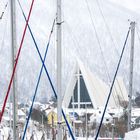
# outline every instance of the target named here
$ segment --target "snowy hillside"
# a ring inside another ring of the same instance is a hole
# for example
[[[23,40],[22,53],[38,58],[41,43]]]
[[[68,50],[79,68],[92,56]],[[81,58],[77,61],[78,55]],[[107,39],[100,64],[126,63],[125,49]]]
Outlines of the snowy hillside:
[[[108,0],[88,0],[88,4],[85,0],[73,0],[69,1],[63,1],[63,15],[62,15],[64,23],[63,24],[63,39],[62,43],[63,55],[63,84],[62,89],[64,94],[65,89],[75,62],[75,56],[78,56],[83,62],[87,66],[96,74],[104,80],[109,82],[108,78],[105,71],[104,59],[107,64],[108,70],[112,80],[119,57],[130,23],[128,19],[137,21],[137,25],[140,29],[139,14],[124,7],[114,1]],[[31,98],[34,92],[41,65],[41,62],[31,37],[28,30],[27,31],[18,65],[17,73],[18,89],[18,95],[20,99],[25,98],[23,99]],[[56,0],[50,0],[46,1],[44,0],[39,1],[35,1],[30,21],[30,25],[38,45],[41,52],[42,56],[44,56],[45,51],[49,34],[51,29],[52,24],[56,14]],[[9,4],[2,20],[0,20],[0,89],[0,94],[5,96],[11,74],[11,59],[10,36],[10,29]],[[54,32],[49,49],[46,64],[53,82],[56,88],[56,49],[55,44],[56,37]],[[46,76],[44,70],[43,72],[38,92],[38,99],[49,98],[53,94]],[[140,66],[139,64],[140,58],[138,54],[140,50],[138,37],[136,32],[135,55],[135,65],[134,69],[135,73],[134,75],[135,87],[136,90],[140,90],[138,82],[140,81],[140,71],[139,73]],[[126,85],[128,85],[129,63],[129,56],[130,42],[129,40],[127,47],[119,73],[119,75],[125,78]],[[19,47],[20,42],[25,24],[25,22],[18,4],[17,2],[17,46]],[[31,0],[26,1],[22,0],[20,1],[27,16],[31,1]],[[2,5],[0,8],[4,8],[5,0],[1,1]],[[97,34],[95,33],[94,26],[96,29]],[[98,35],[99,40],[96,39]],[[100,47],[98,42],[98,41],[100,42]],[[103,56],[101,52],[101,51],[103,51]],[[3,98],[0,99],[3,101]]]

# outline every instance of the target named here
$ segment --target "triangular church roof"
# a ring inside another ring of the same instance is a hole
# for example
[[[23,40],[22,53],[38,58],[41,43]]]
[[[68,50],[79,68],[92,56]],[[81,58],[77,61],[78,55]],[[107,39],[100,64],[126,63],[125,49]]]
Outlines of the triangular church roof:
[[[80,60],[77,60],[77,64],[75,64],[70,80],[66,89],[66,91],[63,100],[62,105],[67,108],[68,107],[71,100],[72,95],[73,97],[74,90],[77,80],[76,73],[77,75],[78,68],[80,71],[82,76],[89,95],[94,108],[104,107],[104,106],[106,102],[107,98],[110,88],[105,82],[95,75],[86,67],[83,64]],[[128,101],[128,97],[126,89],[122,78],[120,77],[119,76],[115,82],[110,99],[109,103],[109,107],[114,108],[116,108],[120,106],[120,101]]]

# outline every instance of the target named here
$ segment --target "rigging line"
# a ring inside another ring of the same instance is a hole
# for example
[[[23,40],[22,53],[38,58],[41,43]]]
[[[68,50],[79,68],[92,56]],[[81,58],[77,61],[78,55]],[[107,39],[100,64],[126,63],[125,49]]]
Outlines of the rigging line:
[[[39,85],[41,78],[41,77],[43,70],[43,64],[42,64],[38,78],[35,90],[34,95],[32,101],[32,103],[29,111],[28,118],[27,118],[25,126],[23,135],[22,140],[24,140],[26,133],[29,122],[33,108],[34,103],[36,96]],[[55,23],[55,19],[53,22],[53,23],[49,37],[49,38],[46,49],[43,61],[45,63],[46,58],[48,50],[48,48],[50,44],[51,39],[51,35],[52,35]]]
[[[40,58],[44,68],[49,81],[54,94],[57,100],[57,95],[55,90],[51,79],[47,69],[43,61],[43,59],[40,52],[37,44],[35,40],[34,36],[30,27],[28,23],[27,27],[28,26],[29,31],[34,43]],[[61,109],[62,113],[68,128],[70,134],[73,140],[75,140],[72,130],[66,118],[66,116],[63,110],[64,109]],[[26,22],[26,17],[24,13],[23,9],[21,9],[25,20]],[[19,0],[18,1],[19,3]]]
[[[98,43],[99,45],[101,53],[103,58],[103,62],[105,66],[106,70],[106,73],[108,77],[109,81],[110,82],[111,82],[111,78],[109,72],[106,61],[105,62],[105,57],[104,57],[101,44],[99,44],[100,43],[99,37],[98,36],[94,22],[92,18],[92,16],[90,8],[88,4],[87,0],[86,0],[88,9],[89,11],[90,17],[94,27],[95,32],[97,35],[95,36],[97,36],[99,41],[98,41],[99,43]],[[115,96],[116,96],[118,92],[116,86],[115,84],[114,89],[114,94],[112,95],[116,105],[117,107],[117,103],[116,98]],[[124,100],[125,100],[124,96],[122,92],[122,89],[120,89],[121,88],[119,84],[118,79],[116,79],[116,82],[119,86],[119,90],[120,90],[119,93],[120,92],[123,99]],[[109,28],[108,26],[108,29],[110,32]],[[103,13],[102,14],[103,16]],[[105,21],[105,18],[104,19]],[[111,32],[110,33],[111,35]],[[113,41],[113,38],[112,39]],[[114,44],[115,46],[115,43]],[[117,49],[116,50],[117,52]],[[118,54],[119,56],[119,53]]]
[[[105,20],[105,18],[99,4],[98,0],[96,0],[101,14],[105,23],[107,29],[108,29],[110,37],[114,45],[117,55],[119,55],[119,54],[115,46],[116,45],[111,34],[111,32]],[[114,87],[114,93],[113,97],[114,101],[116,102],[118,101],[115,101],[116,97],[114,96],[116,96],[118,92],[116,86],[115,84]],[[125,101],[124,96],[122,92],[122,90],[119,84],[118,79],[116,79],[116,83],[118,84],[119,88],[120,91],[118,91],[122,94],[121,95],[123,99],[123,101],[124,99]],[[106,61],[105,60],[104,58],[105,63],[104,61],[105,66],[106,65],[107,70],[106,74],[107,73],[109,80],[111,83],[111,78],[109,74],[109,72]],[[91,18],[92,18],[92,17],[91,16]],[[118,44],[117,43],[117,45],[118,45]],[[116,104],[116,103],[115,103],[115,104]]]
[[[71,37],[73,42],[79,47],[80,47],[79,42],[77,41],[75,36],[73,36],[72,31],[69,26],[68,25],[68,24],[69,23],[65,22],[67,26],[68,28],[69,27],[69,31],[67,28],[69,34],[70,34]],[[122,90],[119,83],[118,84],[118,79],[116,79],[116,83],[117,81],[121,94],[122,92]],[[115,90],[114,88],[114,92],[118,93],[117,88],[116,90],[116,86],[114,86]],[[122,97],[124,101],[124,97],[122,93]],[[111,83],[111,79],[110,77],[110,81]],[[115,104],[117,105],[116,101]],[[78,51],[78,50],[77,49],[77,51]],[[114,101],[115,101],[115,100],[114,99]]]
[[[110,89],[106,103],[104,109],[103,113],[99,126],[95,139],[96,140],[97,140],[99,134],[102,124],[104,117],[108,104],[112,91],[115,81],[117,75],[121,62],[124,52],[124,51],[126,47],[126,45],[130,31],[130,27],[129,26],[129,30],[128,30],[126,38],[122,49],[121,55],[118,62],[115,74],[114,75],[114,76]]]
[[[34,43],[40,58],[42,63],[43,63],[44,68],[49,80],[50,81],[51,81],[51,79],[49,75],[48,71],[43,61],[43,59],[40,52],[36,41],[34,37],[33,33],[29,24],[28,25],[27,24],[29,31]],[[26,21],[27,21],[26,17],[20,2],[21,1],[17,0],[20,7],[22,13],[25,20]],[[50,82],[52,89],[54,93],[56,98],[57,98],[57,94],[56,93],[53,85],[52,82]]]
[[[96,0],[96,2],[97,4],[102,17],[106,27],[109,34],[109,35],[114,47],[115,47],[115,50],[118,56],[119,56],[119,51],[118,53],[117,47],[120,46],[116,43],[115,42],[113,38],[112,34],[108,25],[106,21],[105,17],[103,13],[103,11],[100,5],[99,0]]]
[[[136,27],[138,30],[136,30],[139,42],[140,42],[140,36],[138,31],[139,31],[139,29],[137,25]]]
[[[67,31],[71,37],[72,40],[75,45],[79,47],[77,48],[80,48],[80,45],[77,39],[76,38],[76,37],[73,33],[72,35],[72,30],[68,24],[69,23],[65,22],[68,28],[67,27]],[[80,50],[77,50],[78,54],[80,54],[79,51]],[[95,88],[97,91],[96,87]]]
[[[90,8],[87,0],[85,0],[87,7],[90,17],[93,29],[94,29],[95,34],[99,47],[101,54],[102,59],[103,57],[102,61],[103,59],[103,63],[105,67],[105,72],[110,82],[111,80],[109,73],[109,72],[106,61],[105,60],[105,59],[102,48],[99,37],[97,33],[97,31],[93,20]],[[116,105],[117,107],[117,102],[116,104],[117,100],[116,102],[114,95],[112,95]]]
[[[4,102],[1,113],[0,114],[0,124],[2,120],[2,119],[6,104],[10,91],[13,80],[15,73],[19,58],[20,54],[23,44],[24,38],[26,33],[27,27],[31,14],[34,2],[34,0],[32,0],[32,1],[29,12],[28,16],[24,30],[21,41],[20,45],[16,58],[13,70],[9,85],[7,91]]]
[[[2,48],[4,45],[5,39],[4,41],[5,38],[7,26],[8,20],[7,19],[8,19],[7,17],[5,23],[6,22],[4,25],[4,30],[3,37],[1,42],[0,51],[1,53]]]
[[[119,51],[118,53],[117,47],[119,46],[117,42],[116,44],[113,38],[112,34],[108,25],[106,21],[105,17],[103,13],[103,11],[100,5],[99,0],[96,0],[96,2],[98,6],[100,12],[104,22],[107,30],[109,34],[111,40],[115,49],[116,54],[119,56]],[[119,84],[118,79],[116,79],[116,81],[118,85],[121,92],[120,92],[124,100],[124,97],[122,91],[122,90]]]
[[[3,17],[5,12],[8,5],[8,1],[5,5],[4,9],[0,16],[0,21]]]
[[[73,35],[72,30],[66,21],[65,20],[65,24],[66,24],[68,28],[67,29],[66,27],[67,31],[71,37],[72,40],[75,45],[79,47],[77,48],[80,48],[80,46],[79,42],[76,38],[74,34]],[[75,50],[79,53],[77,54],[80,54],[78,49]]]

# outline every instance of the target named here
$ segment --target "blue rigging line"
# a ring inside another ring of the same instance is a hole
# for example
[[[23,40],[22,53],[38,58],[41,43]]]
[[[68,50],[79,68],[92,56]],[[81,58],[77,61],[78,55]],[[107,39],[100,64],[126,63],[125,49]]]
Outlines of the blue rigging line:
[[[43,64],[40,70],[40,73],[38,77],[37,85],[36,86],[35,91],[32,102],[28,116],[25,127],[24,132],[22,139],[23,140],[24,140],[26,133],[26,132],[28,125],[31,115],[34,103],[37,92],[41,77],[43,69]],[[45,53],[43,61],[44,63],[47,55],[48,49],[50,43],[51,35],[53,31],[54,23],[55,25],[55,20],[54,20],[52,28],[51,33],[49,37],[49,39]]]
[[[119,61],[117,67],[113,80],[111,86],[107,99],[103,113],[99,126],[95,139],[96,140],[97,140],[99,134],[102,124],[104,117],[108,104],[112,91],[114,84],[114,83],[116,79],[116,78],[119,68],[122,58],[122,56],[123,56],[126,45],[130,31],[130,27],[127,33],[127,34],[123,47]]]
[[[42,63],[43,63],[43,68],[44,66],[45,71],[50,82],[51,86],[56,98],[57,98],[57,94],[56,93],[53,85],[50,77],[47,69],[43,61],[43,59],[40,52],[37,44],[33,34],[30,26],[29,25],[28,23],[28,27],[29,31],[34,43],[40,58]],[[19,1],[20,0],[17,0],[19,4],[22,11],[22,13],[24,17],[25,21],[27,20],[25,14],[21,5]]]
[[[53,91],[56,98],[57,100],[57,95],[53,85],[50,77],[46,67],[44,63],[43,59],[41,55],[38,47],[33,34],[31,29],[28,23],[28,28],[30,32],[32,38],[36,48],[40,58],[42,62],[42,64],[44,68],[47,75],[49,81],[51,85]],[[66,116],[63,110],[64,109],[61,109],[63,117],[64,117],[66,124],[68,128],[70,134],[73,140],[75,140],[73,133],[69,124],[66,118]],[[26,22],[26,17],[21,5],[19,1],[20,0],[17,0],[20,7],[25,20]],[[24,140],[24,139],[25,138],[21,139]],[[25,131],[24,133],[26,133]],[[34,101],[34,98],[33,99]]]

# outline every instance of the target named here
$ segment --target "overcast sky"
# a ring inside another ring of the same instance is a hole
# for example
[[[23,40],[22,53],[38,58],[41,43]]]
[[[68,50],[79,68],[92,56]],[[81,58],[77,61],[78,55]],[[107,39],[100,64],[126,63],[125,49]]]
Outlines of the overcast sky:
[[[140,13],[140,0],[108,0],[114,2],[115,3],[125,7],[132,10]],[[3,1],[0,1],[0,13],[4,8],[4,4],[7,2]]]
[[[139,12],[140,12],[139,9],[140,11],[140,0],[109,0],[111,1],[118,4],[123,6],[134,11]]]

